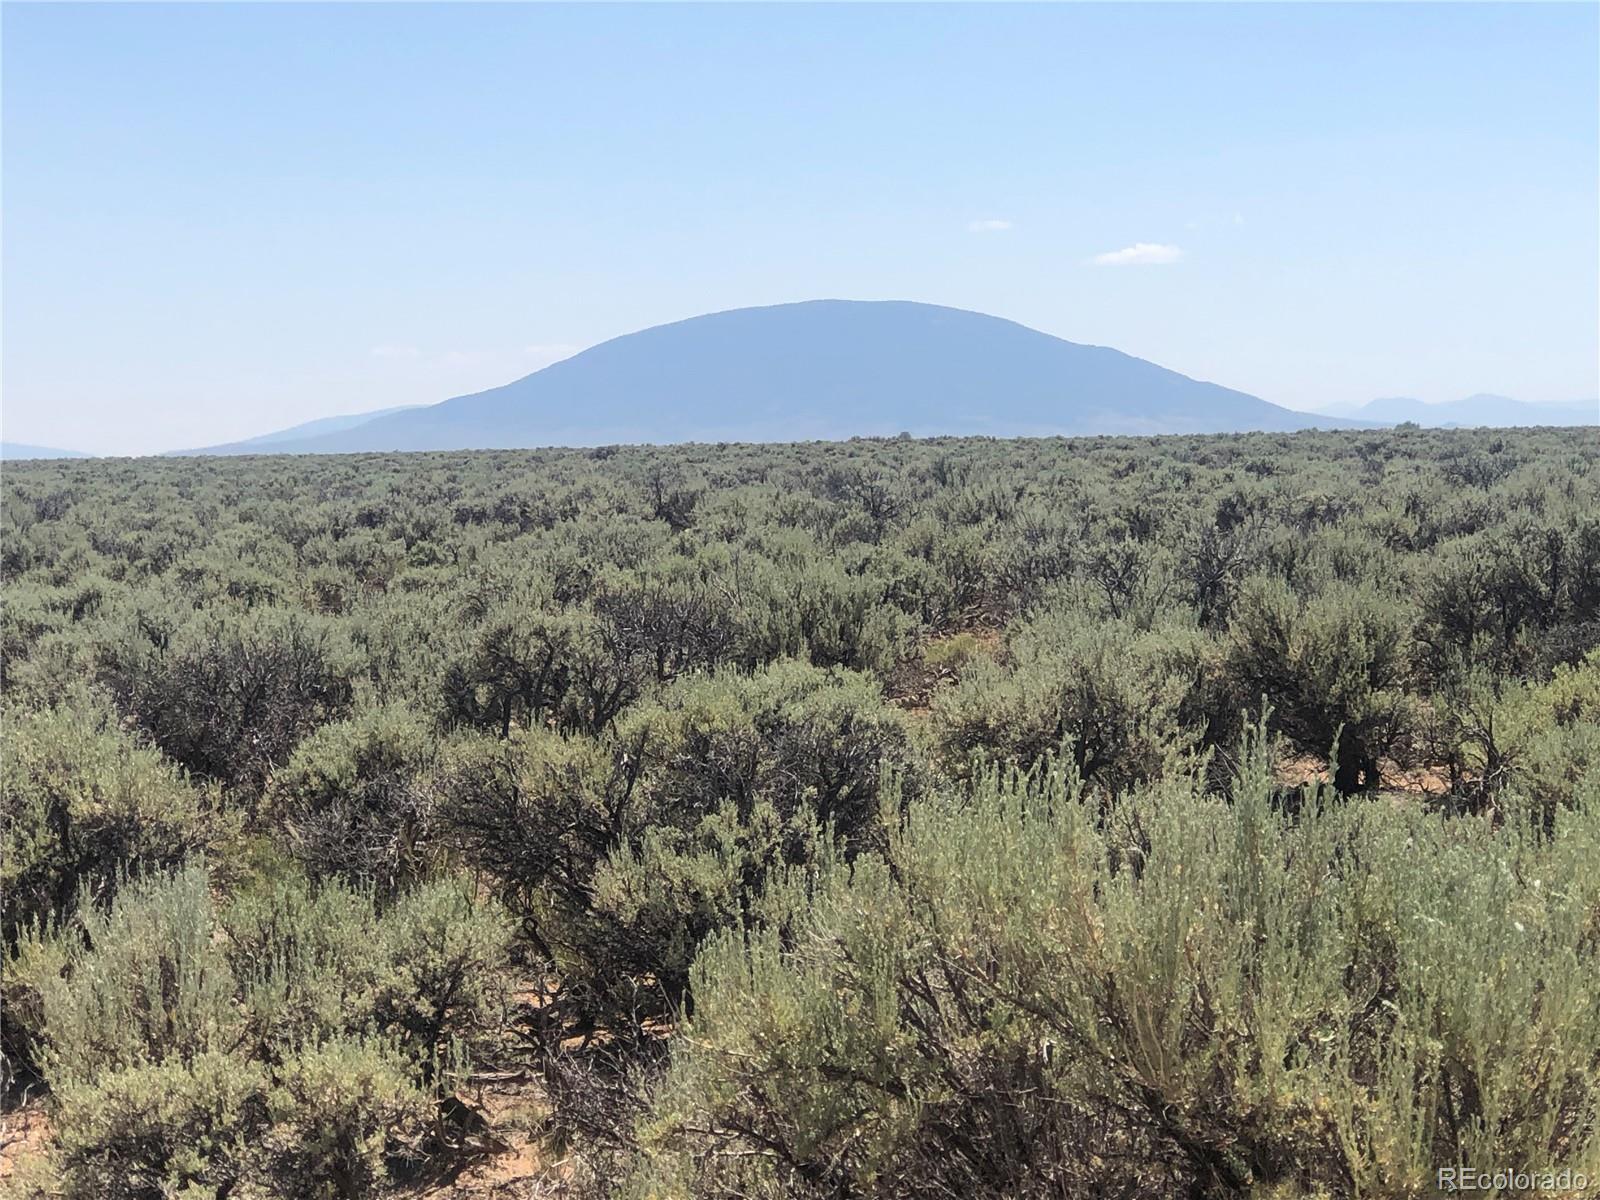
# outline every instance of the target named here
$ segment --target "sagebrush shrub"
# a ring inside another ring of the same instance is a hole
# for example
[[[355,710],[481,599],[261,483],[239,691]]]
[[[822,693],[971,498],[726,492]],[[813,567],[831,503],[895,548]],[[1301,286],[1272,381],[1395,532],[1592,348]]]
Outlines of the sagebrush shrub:
[[[541,1183],[609,1182],[644,1133],[639,1185],[669,1194],[1402,1195],[1455,1155],[1583,1162],[1593,1137],[1591,1009],[1572,981],[1593,974],[1592,819],[1600,798],[1593,653],[1600,636],[1600,441],[1565,430],[1400,430],[1209,437],[907,441],[5,464],[0,507],[0,676],[5,764],[5,1066],[85,1096],[61,1132],[85,1152],[80,1194],[124,1180],[234,1199],[367,1187],[460,1139],[462,1063],[540,1068],[566,1164]],[[1243,715],[1263,711],[1296,756],[1273,781],[1236,754]],[[259,1154],[171,1149],[233,1112]],[[1273,787],[1315,774],[1337,744],[1337,792]],[[234,1098],[205,1081],[229,1066],[247,1086]],[[539,999],[505,1011],[512,970]],[[174,1081],[170,1106],[145,1104],[156,1076]],[[212,873],[197,887],[181,866],[203,852]],[[666,1079],[657,1076],[668,1028],[680,1032]],[[406,1088],[429,1098],[421,1132]]]
[[[217,780],[251,800],[258,796],[273,768],[285,762],[297,743],[317,726],[346,712],[352,700],[354,667],[345,636],[324,619],[268,607],[244,610],[207,609],[167,628],[126,630],[104,650],[102,675],[123,708],[167,755],[199,776]]]
[[[257,1143],[267,1125],[266,1072],[261,1066],[222,1052],[208,1051],[189,1059],[175,1058],[111,1071],[91,1081],[62,1082],[55,1091],[57,1142],[52,1165],[58,1177],[60,1194],[75,1200],[165,1200],[173,1196],[213,1196],[226,1194],[257,1173]]]
[[[1205,735],[1208,692],[1215,691],[1216,663],[1198,633],[1176,627],[1143,632],[1124,622],[1095,622],[1069,610],[1050,612],[1017,626],[1008,638],[1005,662],[978,657],[965,668],[957,685],[935,701],[934,727],[949,768],[960,774],[971,768],[973,756],[1029,767],[1066,747],[1082,777],[1096,787],[1115,792],[1158,776],[1200,748]]]
[[[347,719],[323,725],[298,745],[287,763],[272,774],[267,801],[273,817],[284,824],[292,852],[314,877],[335,877],[392,891],[425,875],[429,864],[432,806],[424,777],[433,761],[434,743],[425,722],[406,710],[391,707],[366,709]]]
[[[243,1017],[235,1003],[235,981],[216,939],[208,873],[199,865],[187,867],[170,879],[153,875],[127,884],[114,904],[104,909],[91,901],[81,906],[71,927],[60,935],[66,947],[66,970],[41,984],[46,1074],[53,1084],[69,1081],[90,1082],[110,1071],[228,1051],[238,1039]]]
[[[1334,583],[1308,600],[1283,583],[1255,577],[1240,590],[1228,632],[1226,668],[1235,688],[1235,707],[1258,711],[1264,699],[1274,714],[1274,727],[1282,730],[1299,749],[1316,756],[1336,752],[1335,785],[1344,795],[1379,787],[1382,758],[1402,749],[1416,722],[1414,701],[1405,692],[1408,610],[1371,584]]]
[[[0,892],[5,899],[0,926],[8,943],[26,923],[60,921],[72,910],[82,889],[101,902],[109,901],[122,874],[169,870],[211,846],[225,829],[216,812],[217,797],[191,785],[175,767],[121,729],[105,704],[82,694],[61,706],[37,712],[9,710],[4,715],[6,747],[0,763],[0,797],[5,815],[0,837]]]
[[[1258,1188],[1322,1194],[1427,1195],[1440,1165],[1490,1160],[1600,1169],[1600,996],[1590,984],[1600,960],[1592,929],[1600,885],[1574,868],[1600,846],[1600,823],[1590,808],[1561,812],[1552,832],[1539,820],[1450,820],[1411,806],[1351,804],[1324,790],[1294,817],[1275,807],[1264,755],[1249,748],[1229,802],[1175,779],[1111,804],[1089,803],[1071,768],[979,774],[969,796],[928,800],[909,809],[886,858],[793,877],[783,915],[712,937],[694,965],[694,1018],[679,1031],[672,1067],[644,1124],[636,1193],[705,1196],[1235,1194]]]
[[[910,791],[917,787],[916,740],[904,719],[884,706],[877,685],[853,672],[782,661],[750,676],[731,673],[680,679],[653,702],[639,705],[600,743],[543,730],[514,737],[501,747],[463,746],[446,755],[436,787],[449,801],[443,817],[469,856],[487,866],[571,991],[614,1015],[635,1013],[641,987],[655,995],[642,1010],[655,1015],[683,998],[691,958],[702,937],[746,912],[775,870],[811,859],[824,839],[836,839],[851,849],[882,840],[878,814],[879,780],[889,771],[900,770]]]
[[[453,1090],[472,1048],[502,1020],[511,927],[501,909],[455,878],[429,882],[380,908],[370,892],[285,879],[216,910],[206,869],[193,864],[171,877],[150,876],[129,882],[107,910],[85,902],[72,924],[51,938],[32,931],[6,963],[6,1002],[17,1000],[37,1059],[51,1088],[58,1139],[51,1164],[68,1196],[164,1197],[200,1187],[215,1194],[365,1197],[385,1181],[390,1162],[423,1158],[440,1098]]]
[[[388,1179],[388,1160],[397,1155],[421,1158],[423,1137],[434,1108],[433,1096],[417,1084],[412,1063],[384,1040],[340,1038],[305,1048],[276,1070],[266,1103],[270,1128],[264,1135],[264,1147],[279,1196],[317,1200],[326,1195],[349,1197],[369,1195]]]

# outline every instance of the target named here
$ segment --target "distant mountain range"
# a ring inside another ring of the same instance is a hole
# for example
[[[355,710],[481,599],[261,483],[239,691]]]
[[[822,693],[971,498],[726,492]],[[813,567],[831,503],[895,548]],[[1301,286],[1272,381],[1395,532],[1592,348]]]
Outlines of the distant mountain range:
[[[0,461],[13,460],[81,458],[92,457],[81,452],[14,442],[0,442]]]
[[[1458,401],[1429,403],[1406,397],[1379,398],[1360,405],[1333,405],[1324,410],[1327,414],[1383,425],[1411,422],[1427,427],[1520,426],[1567,426],[1600,423],[1600,399],[1557,404],[1525,402],[1494,394],[1479,393]]]
[[[825,300],[710,314],[618,337],[499,388],[382,416],[370,414],[337,428],[302,426],[260,439],[190,453],[319,453],[713,441],[788,441],[862,436],[968,434],[1000,436],[1193,433],[1354,426],[1361,422],[1290,410],[1242,392],[1197,380],[1109,348],[1076,344],[994,316],[920,303]]]
[[[171,454],[204,455],[449,450],[636,443],[793,441],[891,435],[1140,435],[1376,427],[1412,422],[1431,427],[1595,424],[1600,421],[1600,401],[1536,405],[1485,393],[1438,405],[1402,397],[1331,406],[1320,412],[1295,411],[1214,383],[1199,381],[1113,349],[1073,343],[998,317],[914,302],[822,300],[709,314],[620,336],[498,388],[425,406],[407,406],[325,418],[241,441]],[[85,457],[69,451],[5,443],[3,458]]]
[[[303,441],[352,429],[376,419],[407,411],[421,406],[410,405],[384,408],[363,413],[343,415],[316,419],[274,432],[239,441],[197,450],[168,451],[167,456],[214,455],[237,455],[275,452],[278,443]]]

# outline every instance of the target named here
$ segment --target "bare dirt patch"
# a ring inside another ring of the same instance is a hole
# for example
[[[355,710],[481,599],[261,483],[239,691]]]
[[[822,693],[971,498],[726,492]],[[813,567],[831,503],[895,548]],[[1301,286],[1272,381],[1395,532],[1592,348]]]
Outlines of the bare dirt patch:
[[[51,1138],[51,1128],[43,1101],[34,1100],[0,1116],[0,1181],[12,1180],[21,1170],[42,1159],[47,1152]]]
[[[507,1078],[476,1088],[471,1095],[462,1096],[486,1122],[487,1130],[474,1140],[474,1153],[467,1165],[447,1181],[436,1181],[400,1191],[409,1200],[516,1200],[556,1193],[567,1172],[565,1163],[553,1157],[544,1132],[551,1111],[540,1086],[529,1078]]]
[[[1380,762],[1381,781],[1380,792],[1423,798],[1447,796],[1453,790],[1448,768],[1442,765],[1421,765],[1404,768],[1390,759]],[[1331,782],[1328,760],[1316,755],[1300,754],[1279,759],[1274,765],[1274,780],[1283,787],[1324,784]]]

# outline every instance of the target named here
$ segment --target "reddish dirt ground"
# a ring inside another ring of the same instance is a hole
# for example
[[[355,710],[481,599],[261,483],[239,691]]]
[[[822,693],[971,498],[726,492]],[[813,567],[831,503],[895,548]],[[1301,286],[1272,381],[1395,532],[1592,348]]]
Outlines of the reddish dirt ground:
[[[566,1164],[554,1154],[540,1135],[548,1112],[538,1085],[529,1080],[507,1079],[475,1091],[471,1096],[463,1096],[489,1123],[491,1138],[481,1143],[481,1152],[450,1181],[419,1184],[400,1189],[398,1195],[408,1200],[523,1200],[557,1194],[560,1182],[567,1174]]]
[[[1441,796],[1449,793],[1450,781],[1447,769],[1442,766],[1426,765],[1413,768],[1403,768],[1386,759],[1380,765],[1382,776],[1381,792],[1420,797]],[[1303,754],[1280,759],[1274,766],[1274,774],[1278,783],[1288,788],[1305,783],[1327,783],[1330,779],[1327,761],[1319,756]]]
[[[0,1117],[0,1186],[10,1180],[33,1158],[43,1153],[50,1139],[50,1126],[43,1102],[36,1098]]]

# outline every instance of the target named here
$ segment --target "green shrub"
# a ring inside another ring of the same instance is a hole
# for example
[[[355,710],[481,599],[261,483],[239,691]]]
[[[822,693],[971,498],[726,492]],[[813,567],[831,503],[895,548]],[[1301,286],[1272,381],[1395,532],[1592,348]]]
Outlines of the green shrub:
[[[200,1074],[221,1056],[262,1080],[238,1100],[251,1154],[218,1148],[197,1168],[116,1134],[122,1178],[235,1199],[366,1187],[458,1138],[463,1062],[540,1067],[571,1174],[550,1185],[605,1189],[647,1097],[653,1106],[638,1181],[666,1194],[1420,1195],[1433,1164],[1478,1158],[1586,1163],[1593,1150],[1592,1013],[1570,980],[1594,974],[1593,818],[1600,800],[1592,654],[1600,637],[1600,441],[1561,430],[1412,429],[1149,439],[936,439],[394,455],[7,463],[0,484],[0,684],[5,705],[5,1065],[128,1114],[131,1082],[165,1071],[186,1091],[156,1126],[201,1128],[219,1102]],[[1377,787],[1389,762],[1452,788],[1445,801],[1348,803],[1324,790],[1275,794],[1258,765],[1234,777],[1241,714],[1267,700],[1273,740],[1318,757],[1337,744],[1341,792]],[[505,1010],[511,960],[540,975],[541,1002]],[[1014,622],[992,662],[959,631]],[[655,1077],[668,1024],[682,1033],[667,1080]],[[441,1109],[420,1131],[404,1086]],[[112,1136],[79,1106],[80,1146]],[[203,851],[212,874],[198,887],[182,869]],[[115,719],[81,696],[106,687]]]
[[[305,1049],[276,1071],[267,1106],[271,1127],[263,1139],[277,1196],[319,1200],[324,1196],[354,1197],[371,1195],[389,1180],[388,1162],[398,1155],[420,1157],[422,1140],[433,1105],[432,1098],[417,1086],[410,1063],[384,1041],[340,1039]]]
[[[458,849],[470,863],[487,871],[506,902],[520,915],[535,942],[541,942],[542,917],[552,909],[583,906],[594,869],[616,839],[636,825],[634,815],[643,763],[620,746],[537,729],[502,742],[479,739],[456,740],[444,748],[434,787],[449,803],[441,807],[441,819]]]
[[[638,696],[650,669],[639,647],[616,635],[615,629],[584,611],[541,613],[512,609],[492,614],[477,633],[470,648],[448,667],[443,684],[445,717],[451,724],[498,730],[502,737],[509,736],[514,724],[526,729],[546,722],[562,730],[599,734]]]
[[[165,753],[194,773],[218,781],[250,798],[258,796],[273,768],[285,762],[298,742],[315,727],[342,714],[351,704],[354,668],[345,640],[327,621],[269,607],[244,611],[208,610],[168,627],[128,631],[106,651],[103,674],[123,708]]]
[[[502,910],[455,880],[440,880],[403,894],[380,913],[370,895],[335,884],[313,892],[304,882],[281,881],[260,894],[242,896],[216,914],[205,868],[192,865],[171,878],[149,877],[128,883],[108,911],[86,903],[70,930],[50,939],[30,932],[6,964],[6,1003],[16,1000],[53,1093],[58,1143],[53,1165],[68,1195],[165,1196],[193,1187],[260,1195],[367,1196],[385,1180],[388,1161],[423,1156],[439,1097],[452,1092],[467,1054],[501,1022],[511,930]]]
[[[373,1020],[378,1030],[393,1039],[421,1069],[431,1073],[454,1044],[471,1044],[481,1031],[496,1026],[508,992],[512,926],[505,911],[496,900],[480,898],[466,879],[444,878],[421,886],[401,896],[378,920],[376,949],[384,966],[373,995]]]
[[[176,1058],[112,1071],[92,1081],[63,1082],[54,1093],[57,1138],[52,1164],[59,1178],[61,1194],[74,1200],[161,1200],[176,1196],[222,1196],[256,1175],[256,1145],[266,1126],[266,1074],[259,1065],[240,1061],[234,1055],[210,1050],[187,1060]]]
[[[784,822],[804,815],[849,842],[866,835],[877,814],[878,782],[887,769],[909,770],[917,750],[903,716],[883,703],[880,687],[868,677],[841,669],[824,670],[784,660],[746,677],[733,673],[682,681],[655,705],[641,710],[620,730],[623,738],[635,738],[651,771],[645,781],[650,824],[683,824],[730,801],[745,815],[759,798],[770,801]]]
[[[682,679],[655,701],[631,712],[602,743],[545,732],[515,737],[504,749],[459,744],[447,754],[437,787],[451,798],[448,819],[466,856],[490,870],[570,988],[633,1010],[640,979],[656,994],[652,1010],[681,1001],[694,948],[705,934],[748,910],[773,870],[812,858],[825,830],[849,848],[878,841],[878,782],[894,769],[916,784],[914,743],[904,719],[884,705],[877,685],[856,673],[783,661],[749,676],[732,673]]]
[[[272,775],[267,803],[274,816],[285,825],[289,843],[295,855],[314,878],[337,877],[353,882],[369,882],[390,893],[426,874],[431,818],[429,799],[423,777],[433,761],[433,732],[418,717],[398,708],[375,708],[318,728],[298,745],[287,763]]]
[[[103,901],[110,899],[123,872],[167,871],[212,845],[220,831],[215,811],[216,797],[194,788],[159,753],[141,746],[119,728],[105,707],[86,696],[66,705],[39,712],[9,711],[5,714],[6,751],[0,769],[5,819],[0,838],[0,890],[5,896],[2,926],[8,946],[26,923],[60,921],[71,911],[81,889]]]
[[[65,971],[69,961],[69,950],[59,939],[49,935],[37,924],[20,931],[13,945],[6,948],[0,964],[0,1015],[0,1086],[10,1088],[19,1077],[40,1072],[44,1053],[44,994]]]
[[[1300,751],[1324,756],[1337,747],[1335,785],[1343,794],[1378,788],[1381,758],[1402,750],[1418,719],[1404,689],[1407,679],[1405,640],[1410,621],[1407,606],[1367,585],[1336,584],[1306,600],[1282,583],[1256,577],[1242,588],[1228,632],[1227,670],[1235,690],[1235,707],[1256,711],[1264,701],[1274,714],[1274,729],[1281,729]]]
[[[247,1035],[252,1054],[275,1061],[325,1037],[366,1032],[372,1024],[376,993],[386,969],[376,914],[370,895],[335,882],[314,888],[304,879],[288,873],[235,896],[218,914],[222,943],[248,1025]]]
[[[935,671],[959,671],[973,660],[982,656],[982,645],[971,632],[962,632],[949,637],[933,641],[924,646],[923,661],[926,666]]]
[[[912,649],[917,620],[891,600],[885,583],[862,565],[853,569],[845,555],[825,553],[811,538],[789,533],[736,556],[727,572],[736,585],[734,611],[738,637],[737,661],[749,669],[788,657],[799,658],[821,667],[841,666],[853,670],[887,672]]]
[[[1480,667],[1460,669],[1440,689],[1434,706],[1432,734],[1435,755],[1452,769],[1457,797],[1479,804],[1492,804],[1508,790],[1551,807],[1575,807],[1583,796],[1595,796],[1600,788],[1600,651],[1594,651],[1578,666],[1557,666],[1549,680],[1541,684],[1497,680]]]
[[[258,1054],[271,1058],[328,1037],[382,1035],[422,1073],[431,1076],[437,1065],[499,1025],[507,989],[512,924],[498,901],[477,898],[466,880],[446,877],[417,886],[378,909],[371,894],[334,883],[314,888],[291,878],[238,898],[219,915],[227,953]]]
[[[172,878],[150,876],[128,883],[109,909],[85,902],[75,916],[79,931],[64,932],[66,971],[41,983],[45,1071],[53,1086],[69,1082],[92,1082],[107,1072],[226,1051],[237,1042],[243,1021],[235,1003],[233,975],[215,938],[208,873],[200,866],[189,866]]]
[[[885,863],[863,859],[791,881],[782,918],[713,936],[694,965],[694,1016],[678,1032],[671,1069],[645,1122],[633,1192],[642,1195],[761,1196],[1324,1194],[1429,1195],[1438,1165],[1521,1161],[1591,1173],[1600,1167],[1600,997],[1589,983],[1600,962],[1593,931],[1600,881],[1577,865],[1600,848],[1600,821],[1593,809],[1563,812],[1550,835],[1539,821],[1448,820],[1410,806],[1345,804],[1326,791],[1294,818],[1274,809],[1265,757],[1250,749],[1229,804],[1176,779],[1109,807],[1088,802],[1070,769],[978,776],[969,798],[931,799],[908,810]]]
[[[1125,622],[1093,622],[1073,612],[1050,613],[1012,630],[1005,663],[980,658],[967,665],[956,687],[940,695],[934,705],[934,730],[950,769],[960,774],[970,767],[973,756],[1030,767],[1066,745],[1081,776],[1094,786],[1115,792],[1162,774],[1199,748],[1208,728],[1216,671],[1205,639],[1193,630],[1166,627],[1141,633]]]
[[[783,820],[770,801],[759,800],[742,812],[730,802],[686,828],[658,824],[646,830],[637,844],[620,846],[596,867],[587,908],[567,916],[559,927],[559,966],[566,987],[608,1020],[662,1017],[690,1000],[690,968],[697,951],[706,937],[736,924],[762,905],[768,881],[791,861],[809,862],[830,845],[817,825]]]

